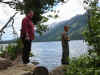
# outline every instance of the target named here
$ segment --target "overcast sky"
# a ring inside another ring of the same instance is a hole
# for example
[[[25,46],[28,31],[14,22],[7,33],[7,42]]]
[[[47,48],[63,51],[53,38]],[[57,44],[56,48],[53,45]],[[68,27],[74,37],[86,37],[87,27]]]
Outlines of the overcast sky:
[[[60,11],[58,15],[59,15],[59,19],[58,17],[55,21],[55,19],[50,19],[48,22],[48,24],[53,24],[51,23],[58,22],[63,20],[67,20],[75,16],[75,15],[82,14],[85,12],[85,11],[82,5],[82,0],[70,0],[69,2],[62,5],[57,6],[55,9]],[[10,16],[12,16],[16,11],[15,10],[10,8],[8,5],[0,3],[0,30],[4,24],[5,26],[5,23],[9,20]],[[19,33],[17,34],[20,34],[21,22],[24,17],[24,15],[20,15],[20,13],[18,13],[14,19],[15,19],[14,27],[15,27],[17,32]],[[15,36],[13,36],[11,31],[12,31],[11,27],[7,28],[5,31],[5,35],[3,36],[3,40],[6,39],[6,40],[10,40],[11,38],[15,38]],[[6,1],[8,0],[4,0]]]

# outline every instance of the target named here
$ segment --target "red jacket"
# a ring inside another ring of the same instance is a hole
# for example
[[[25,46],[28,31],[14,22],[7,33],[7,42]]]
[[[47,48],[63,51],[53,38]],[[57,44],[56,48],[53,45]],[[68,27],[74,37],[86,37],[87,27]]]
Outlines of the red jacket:
[[[26,16],[22,21],[21,36],[22,37],[26,37],[26,33],[27,35],[28,36],[30,40],[34,40],[34,24],[32,24],[32,20],[31,20],[30,16]]]

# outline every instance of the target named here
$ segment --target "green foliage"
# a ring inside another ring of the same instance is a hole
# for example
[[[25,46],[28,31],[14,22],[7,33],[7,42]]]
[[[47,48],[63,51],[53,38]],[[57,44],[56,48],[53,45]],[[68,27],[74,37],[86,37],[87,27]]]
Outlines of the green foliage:
[[[39,0],[25,0],[23,1],[24,5],[23,6],[22,4],[23,8],[20,8],[22,12],[23,9],[26,14],[29,10],[33,10],[35,14],[33,18],[33,23],[38,26],[35,27],[37,27],[37,31],[41,36],[43,32],[46,32],[47,28],[48,30],[47,25],[43,25],[43,23],[48,21],[48,18],[41,15],[47,12],[48,11],[52,11],[53,6],[57,5],[60,1],[61,3],[61,0],[41,0],[43,1]],[[56,18],[59,16],[55,15],[55,19]],[[19,5],[18,7],[20,7]],[[63,1],[62,0],[62,2],[63,2]]]
[[[16,45],[9,44],[7,48],[4,50],[1,48],[0,51],[0,56],[6,58],[6,57],[12,59],[10,60],[14,60],[16,57],[16,49],[17,49]]]
[[[43,24],[43,23],[48,21],[48,18],[43,16],[42,15],[42,20],[37,24],[39,25],[36,25],[37,30],[35,31],[38,33],[41,35],[42,35],[42,33],[47,31],[48,30],[48,26]]]
[[[70,59],[70,63],[67,67],[66,70],[65,75],[99,75],[100,73],[100,67],[99,70],[96,66],[97,62],[96,64],[96,61],[100,60],[100,57],[97,56],[95,52],[93,52],[89,55],[85,55],[81,56],[78,58],[74,58]]]
[[[53,11],[53,7],[57,5],[58,3],[63,2],[65,1],[63,0],[23,0],[23,2],[21,2],[18,0],[11,0],[13,1],[3,2],[4,3],[9,4],[10,7],[17,10],[17,11],[21,11],[21,14],[27,14],[30,10],[34,11],[35,14],[33,18],[32,19],[32,20],[35,25],[39,25],[35,27],[37,27],[37,32],[40,33],[41,36],[41,33],[45,32],[47,30],[47,26],[40,23],[42,22],[40,21],[44,21],[42,23],[45,22],[47,22],[48,18],[47,20],[47,17],[43,16],[42,15],[49,11]],[[57,18],[58,16],[59,15],[55,14],[54,18]],[[45,20],[43,19],[46,18]]]
[[[3,46],[1,46],[0,49],[0,56],[3,57],[4,57],[4,56],[6,52],[7,51],[3,50]]]
[[[17,55],[17,54],[22,52],[23,45],[21,41],[22,40],[17,40],[16,43],[10,44],[8,44],[7,48],[5,50],[1,49],[1,51],[0,52],[1,52],[0,56],[4,57],[8,57],[12,60],[16,59]]]
[[[46,32],[47,28],[48,30],[47,25],[39,25],[41,24],[37,25],[37,30],[35,31],[41,35],[44,33],[42,32]]]
[[[7,51],[8,55],[9,57],[10,55],[10,59],[13,60],[16,58],[16,46],[12,45],[8,45]]]
[[[89,10],[88,11],[88,29],[84,32],[85,38],[85,39],[88,43],[88,44],[93,46],[96,51],[97,51],[97,53],[100,48],[100,9],[99,11],[100,7],[97,6],[98,0],[95,0],[91,2],[90,5],[91,9]]]
[[[100,60],[100,56],[97,54],[100,54],[100,46],[99,48],[100,44],[100,9],[99,11],[100,7],[98,7],[96,6],[98,2],[98,0],[93,0],[95,1],[88,0],[86,1],[92,1],[90,2],[89,6],[90,8],[91,9],[87,10],[88,14],[88,28],[83,32],[85,40],[85,41],[89,42],[87,43],[93,47],[92,50],[89,50],[89,54],[84,56],[82,56],[77,59],[73,58],[75,59],[70,60],[70,63],[66,70],[65,75],[100,75],[100,68],[97,66],[100,65]]]
[[[6,59],[6,57],[12,60],[17,59],[15,58],[19,55],[17,54],[22,54],[22,50],[23,46],[22,42],[19,38],[16,42],[17,43],[9,44],[8,43],[8,47],[4,50],[3,50],[2,46],[0,50],[0,55],[1,57],[5,57]],[[34,56],[31,52],[30,55],[31,57]]]
[[[34,56],[33,53],[29,53],[31,54],[28,56],[33,57]]]

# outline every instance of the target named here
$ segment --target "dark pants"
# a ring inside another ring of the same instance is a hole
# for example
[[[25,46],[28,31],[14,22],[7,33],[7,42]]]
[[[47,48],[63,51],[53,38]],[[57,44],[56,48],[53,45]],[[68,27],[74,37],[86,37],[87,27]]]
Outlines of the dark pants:
[[[24,64],[30,63],[29,62],[29,57],[31,49],[31,42],[33,41],[29,40],[22,39],[23,45],[24,45],[22,55],[22,59]]]

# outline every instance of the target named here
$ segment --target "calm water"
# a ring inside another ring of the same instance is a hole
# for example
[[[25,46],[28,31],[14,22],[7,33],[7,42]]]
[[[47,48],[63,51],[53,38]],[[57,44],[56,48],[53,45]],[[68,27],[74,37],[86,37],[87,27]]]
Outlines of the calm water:
[[[61,64],[62,49],[61,42],[59,41],[57,42],[33,42],[32,45],[32,53],[36,56],[31,58],[30,57],[31,61],[37,61],[41,64],[38,65],[41,66],[39,65],[44,66],[46,67],[50,70],[51,70],[57,67],[58,66],[62,65]],[[73,57],[77,57],[85,53],[87,53],[87,47],[86,43],[80,40],[76,41],[70,41],[69,44],[70,48],[69,46],[70,50],[70,58]]]

